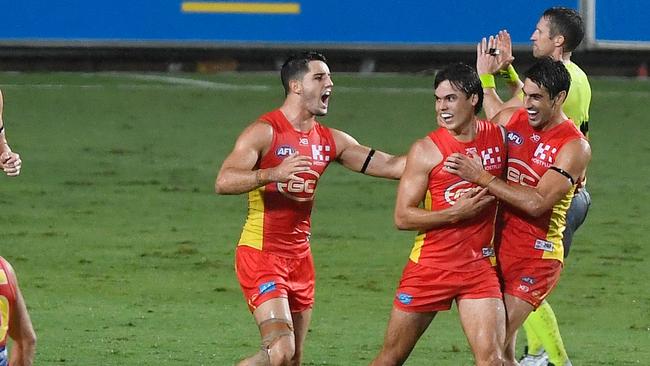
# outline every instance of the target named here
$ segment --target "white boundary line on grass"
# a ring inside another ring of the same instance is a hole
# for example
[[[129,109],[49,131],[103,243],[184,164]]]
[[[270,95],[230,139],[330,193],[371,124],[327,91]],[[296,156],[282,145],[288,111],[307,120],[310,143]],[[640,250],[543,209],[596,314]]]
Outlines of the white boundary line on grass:
[[[256,84],[245,85],[222,83],[209,81],[178,77],[150,74],[117,74],[113,73],[112,75],[121,76],[125,76],[141,80],[153,81],[169,83],[173,85],[189,85],[221,90],[245,90],[266,91],[275,88],[267,85],[254,85]],[[419,93],[427,93],[433,91],[428,88],[411,88],[389,87],[369,87],[365,88],[357,87],[335,87],[335,90],[356,92],[371,91],[377,91],[387,93],[402,93],[406,92]]]
[[[119,88],[139,90],[154,89],[165,89],[171,86],[176,88],[199,89],[242,91],[259,91],[263,92],[275,89],[269,85],[255,84],[234,84],[180,77],[151,74],[121,73],[115,72],[107,73],[98,73],[98,75],[107,75],[113,77],[162,83],[164,84],[146,84],[122,83],[109,85],[99,84],[57,84],[49,83],[45,84],[37,83],[15,84],[0,84],[1,88],[24,88],[50,89],[77,88],[86,89],[101,89],[113,86]],[[335,86],[334,91],[351,92],[376,92],[388,94],[412,93],[416,94],[425,93],[432,93],[432,89],[428,88],[414,87],[349,87]],[[605,91],[593,90],[592,93],[596,95],[607,96],[618,96],[623,95],[639,97],[648,97],[650,91]]]
[[[224,83],[188,78],[150,74],[137,74],[127,73],[123,74],[113,73],[109,73],[108,75],[121,77],[125,76],[132,79],[150,81],[162,82],[174,85],[187,85],[201,88],[221,90],[239,90],[262,91],[266,91],[271,90],[271,87],[267,85],[254,85],[256,84],[241,85]]]

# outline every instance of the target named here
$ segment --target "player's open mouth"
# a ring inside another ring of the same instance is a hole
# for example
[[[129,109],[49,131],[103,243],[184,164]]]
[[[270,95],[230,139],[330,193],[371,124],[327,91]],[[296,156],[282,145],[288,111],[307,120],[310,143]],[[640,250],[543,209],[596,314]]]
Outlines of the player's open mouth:
[[[535,110],[527,109],[528,114],[530,119],[534,119],[537,116],[539,112]]]
[[[329,98],[331,95],[331,90],[326,90],[321,96],[321,100],[323,104],[327,105],[328,103]]]
[[[448,123],[453,117],[453,115],[449,113],[441,113],[440,116],[443,120],[444,122]]]

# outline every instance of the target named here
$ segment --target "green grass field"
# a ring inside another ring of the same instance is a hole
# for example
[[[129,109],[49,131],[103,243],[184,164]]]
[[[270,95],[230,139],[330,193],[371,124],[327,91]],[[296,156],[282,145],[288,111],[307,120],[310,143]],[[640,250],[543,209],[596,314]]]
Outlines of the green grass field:
[[[246,196],[216,196],[212,189],[217,170],[245,124],[282,103],[283,93],[276,74],[160,75],[106,74],[0,74],[0,86],[5,96],[5,123],[10,141],[25,163],[20,178],[0,177],[0,254],[14,263],[39,337],[37,365],[229,365],[258,348],[258,331],[245,305],[233,271],[234,250],[245,215]],[[549,299],[557,314],[573,365],[641,365],[650,363],[650,248],[649,244],[650,198],[650,123],[650,81],[594,79],[591,115],[592,160],[589,185],[594,203],[585,226],[578,232],[560,284]],[[396,283],[412,246],[413,233],[396,231],[391,220],[397,182],[377,180],[333,166],[321,181],[313,217],[313,249],[317,273],[316,305],[306,348],[305,365],[366,365],[381,345]],[[324,123],[345,130],[365,144],[395,153],[405,153],[412,142],[433,128],[432,75],[335,75],[334,96]],[[472,359],[455,310],[437,316],[406,365],[472,365]]]

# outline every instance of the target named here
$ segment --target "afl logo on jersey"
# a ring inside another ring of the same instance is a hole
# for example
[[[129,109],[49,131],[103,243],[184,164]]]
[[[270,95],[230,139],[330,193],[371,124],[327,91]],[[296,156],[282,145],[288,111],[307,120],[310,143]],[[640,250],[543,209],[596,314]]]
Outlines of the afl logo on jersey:
[[[300,202],[307,202],[313,200],[316,187],[320,174],[314,170],[311,170],[297,174],[303,180],[291,180],[287,182],[278,182],[277,187],[278,191],[288,198]]]
[[[507,140],[517,145],[519,145],[523,144],[523,140],[520,135],[514,132],[508,132],[507,136]]]
[[[281,157],[285,157],[290,155],[294,153],[296,150],[292,147],[288,145],[283,145],[279,147],[278,147],[276,151],[276,156]]]
[[[451,205],[454,205],[457,199],[472,188],[473,186],[472,184],[466,181],[461,181],[450,186],[445,190],[444,194],[444,198],[447,203]]]

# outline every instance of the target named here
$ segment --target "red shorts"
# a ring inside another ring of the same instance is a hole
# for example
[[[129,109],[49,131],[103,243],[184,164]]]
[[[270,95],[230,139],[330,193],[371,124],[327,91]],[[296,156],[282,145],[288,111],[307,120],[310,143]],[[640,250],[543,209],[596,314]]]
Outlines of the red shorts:
[[[311,254],[301,258],[287,258],[278,256],[246,246],[238,246],[236,250],[236,273],[241,287],[251,312],[268,299],[283,297],[288,299],[291,312],[300,312],[311,308],[314,302],[315,277],[313,260]]]
[[[503,286],[504,293],[508,294],[521,299],[531,304],[534,308],[538,307],[551,291],[558,283],[563,266],[559,260],[552,259],[532,258],[520,258],[501,254],[498,258],[498,266]]]
[[[423,266],[409,260],[403,272],[393,305],[400,310],[407,312],[428,312],[449,310],[454,299],[466,299],[503,298],[495,267],[487,267],[483,270],[468,272],[459,272]]]

